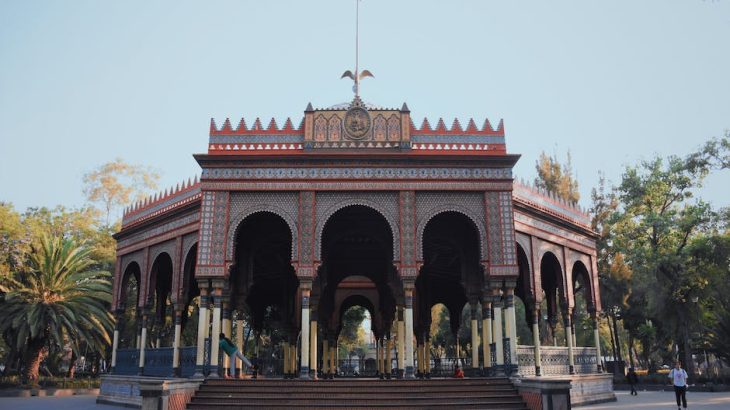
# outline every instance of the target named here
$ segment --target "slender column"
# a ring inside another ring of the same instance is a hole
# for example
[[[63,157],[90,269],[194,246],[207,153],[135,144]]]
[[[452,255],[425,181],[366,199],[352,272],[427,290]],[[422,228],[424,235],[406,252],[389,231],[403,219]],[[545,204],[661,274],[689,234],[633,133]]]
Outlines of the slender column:
[[[397,374],[399,378],[402,378],[404,374],[405,358],[405,326],[403,318],[403,307],[398,307],[397,337],[397,353],[398,361],[397,368],[398,366]]]
[[[322,368],[321,373],[324,374],[324,378],[327,379],[329,376],[329,342],[326,336],[326,334],[323,340],[323,349]]]
[[[593,313],[593,322],[594,342],[596,349],[597,372],[602,373],[601,353],[599,328],[599,324],[598,317],[597,313]]]
[[[470,303],[471,323],[471,333],[472,369],[476,370],[479,369],[479,346],[480,344],[478,330],[477,305],[478,306],[476,301]]]
[[[222,311],[222,332],[229,338],[233,338],[232,331],[232,325],[231,312],[228,301],[224,301]],[[230,358],[227,354],[223,353],[222,364],[223,368],[222,370],[224,375],[229,373],[228,372],[231,367]],[[229,376],[235,376],[233,373]],[[236,359],[234,357],[234,364]],[[228,297],[224,297],[225,300]]]
[[[313,380],[318,378],[317,372],[318,366],[318,312],[314,309],[311,313],[311,321],[310,336],[311,340],[310,347],[310,364],[312,376]]]
[[[405,289],[405,378],[415,378],[414,372],[413,355],[414,354],[413,347],[413,313],[412,309],[413,289],[412,287]]]
[[[499,298],[498,290],[494,296],[493,309],[494,313],[493,322],[493,336],[495,347],[497,374],[502,375],[504,371],[503,335],[502,322],[502,302]]]
[[[123,309],[118,309],[115,313],[115,324],[113,336],[112,354],[111,363],[111,373],[114,374],[115,370],[117,358],[117,353],[119,341],[119,334],[122,327],[124,311]]]
[[[135,348],[139,350],[140,348],[142,325],[142,315],[138,313],[136,319],[137,333],[136,331],[135,338]]]
[[[487,375],[493,365],[491,361],[491,343],[493,342],[492,333],[491,304],[489,301],[484,301],[482,307],[482,334],[483,342],[482,346],[483,350],[484,370],[485,375]]]
[[[221,329],[222,298],[221,294],[222,288],[218,287],[214,289],[213,298],[213,311],[211,343],[211,361],[210,365],[211,370],[209,376],[211,378],[216,378],[220,376],[219,369],[219,345]]]
[[[427,378],[431,378],[431,339],[432,338],[429,337],[425,338],[427,342],[423,344],[423,365],[425,373]]]
[[[245,356],[244,335],[244,323],[241,318],[241,314],[239,311],[236,321],[236,327],[235,325],[236,333],[236,345],[239,351],[241,351]],[[243,361],[237,361],[236,366],[235,372],[236,372],[235,376],[242,378],[244,374],[244,368]]]
[[[290,360],[289,358],[290,354],[290,350],[288,345],[288,341],[284,341],[286,342],[282,342],[283,364],[283,368],[284,378],[288,378],[290,373]]]
[[[570,375],[575,374],[574,361],[574,354],[573,339],[570,333],[571,320],[570,317],[570,309],[568,309],[568,313],[563,316],[565,317],[564,322],[566,334],[566,338],[568,343],[569,369]]]
[[[387,345],[385,365],[385,370],[386,376],[389,380],[390,379],[392,374],[392,359],[393,341],[391,337],[388,337],[387,341]]]
[[[381,378],[383,377],[382,364],[382,360],[381,353],[382,355],[381,339],[378,337],[376,337],[376,341],[375,345],[376,349],[375,354],[376,352],[376,372],[377,376]]]
[[[310,364],[310,289],[305,288],[302,290],[301,311],[301,365],[300,378],[309,379]]]
[[[143,375],[144,369],[145,357],[145,353],[147,338],[147,324],[148,316],[146,310],[142,315],[142,325],[140,338],[139,359],[139,368],[138,373],[140,376]]]
[[[194,376],[197,377],[204,377],[203,373],[205,361],[205,346],[207,334],[209,326],[209,318],[208,307],[209,303],[208,294],[207,283],[199,282],[200,292],[199,319],[198,323],[197,340],[196,363],[196,370]]]
[[[533,344],[534,348],[535,372],[536,376],[541,376],[541,360],[540,345],[539,322],[539,309],[535,308],[532,314],[533,319],[532,322]],[[535,302],[535,306],[539,306],[539,302]]]
[[[418,377],[422,377],[423,373],[423,369],[422,350],[422,346],[421,342],[417,338],[416,343],[416,349],[417,371],[417,375]]]
[[[330,361],[332,378],[336,375],[337,371],[337,364],[335,360],[335,354],[338,347],[337,343],[334,341],[331,342],[332,347],[330,350]]]
[[[517,369],[518,365],[517,360],[517,343],[516,320],[516,314],[514,304],[514,287],[515,283],[507,288],[507,296],[505,301],[506,305],[506,319],[509,324],[509,329],[507,332],[507,337],[509,338],[510,346],[510,361],[513,369]]]
[[[180,375],[180,351],[181,333],[182,311],[177,308],[174,313],[174,326],[173,353],[173,375],[178,376]]]

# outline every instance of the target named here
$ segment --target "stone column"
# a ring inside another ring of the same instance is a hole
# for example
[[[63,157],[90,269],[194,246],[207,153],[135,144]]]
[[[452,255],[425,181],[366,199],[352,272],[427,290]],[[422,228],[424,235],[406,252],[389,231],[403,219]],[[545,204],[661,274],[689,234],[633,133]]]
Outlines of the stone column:
[[[398,358],[397,371],[397,377],[401,379],[404,375],[405,351],[405,327],[403,317],[403,307],[398,307],[397,316],[398,314],[397,331],[397,354]]]
[[[491,310],[491,301],[484,301],[482,307],[482,334],[483,342],[482,346],[483,350],[484,370],[483,372],[485,376],[489,374],[493,365],[491,361],[491,343],[493,343]]]
[[[115,370],[117,358],[117,353],[119,341],[119,336],[120,330],[123,326],[124,314],[124,309],[117,309],[115,312],[115,324],[113,336],[112,352],[111,363],[111,373],[114,374]]]
[[[592,323],[593,321],[594,342],[596,349],[597,371],[598,373],[602,373],[603,369],[602,368],[601,356],[600,337],[599,328],[598,313],[594,311],[592,314],[593,318]]]
[[[381,352],[382,354],[381,340],[379,336],[376,336],[375,351],[376,359],[375,357],[376,365],[376,374],[379,378],[383,379],[382,365],[382,361]]]
[[[518,367],[517,345],[516,314],[514,304],[514,288],[517,284],[513,282],[507,285],[507,294],[505,302],[506,306],[506,310],[505,314],[509,327],[507,334],[510,344],[510,361],[512,366],[512,370],[515,371]]]
[[[473,374],[471,375],[476,375],[480,366],[479,365],[479,347],[480,343],[479,338],[477,311],[477,301],[470,302],[471,326],[471,338],[472,360],[472,364]]]
[[[310,365],[310,358],[311,354],[310,349],[310,295],[311,283],[306,284],[303,280],[299,287],[302,287],[301,306],[301,369],[299,377],[305,379],[309,379]]]
[[[290,344],[290,363],[291,377],[292,379],[296,377],[297,375],[297,368],[298,370],[297,362],[298,356],[296,338],[293,338],[293,343]]]
[[[147,329],[148,313],[146,308],[142,314],[142,323],[140,339],[139,358],[139,366],[138,375],[143,375],[144,371],[145,357],[145,353],[147,338]]]
[[[405,289],[405,378],[415,378],[414,372],[413,353],[414,355],[413,346],[413,312],[412,308],[413,294],[413,283],[408,283],[403,286],[411,285]]]
[[[289,378],[290,372],[291,374],[290,363],[290,352],[289,345],[288,341],[284,341],[283,343],[282,341],[283,364],[283,368],[284,378]]]
[[[499,293],[499,289],[493,289],[493,311],[494,315],[493,320],[493,338],[495,346],[496,366],[496,371],[497,375],[504,375],[504,362],[503,339],[502,314],[502,301]]]
[[[245,355],[244,336],[244,323],[241,317],[240,311],[237,315],[235,330],[236,329],[235,335],[236,341],[236,345],[240,352]],[[243,378],[244,374],[244,366],[243,361],[237,361],[235,368],[235,375],[231,375],[235,377]]]
[[[326,333],[323,339],[323,350],[322,365],[321,372],[324,376],[325,380],[329,378],[329,368],[330,370],[329,361],[329,343]]]
[[[539,322],[539,302],[535,302],[535,307],[532,313],[532,322],[533,344],[534,349],[535,371],[536,376],[541,376],[541,360],[540,345]]]
[[[181,332],[182,312],[179,308],[174,310],[174,328],[173,351],[173,375],[180,376],[181,372],[180,365],[180,354]]]
[[[141,337],[142,327],[142,315],[140,311],[144,309],[137,308],[136,320],[136,324],[137,330],[135,336],[135,348],[139,350],[140,348]]]
[[[204,377],[205,351],[205,346],[209,325],[209,318],[208,307],[209,303],[208,294],[208,288],[207,281],[199,281],[200,295],[199,316],[197,336],[196,367],[194,377]]]
[[[570,332],[571,324],[571,310],[570,307],[564,315],[564,323],[568,347],[569,367],[569,374],[575,374],[574,361],[574,352],[573,339]]]
[[[417,338],[416,341],[416,351],[417,369],[416,376],[420,378],[422,378],[424,373],[423,363],[422,352],[423,354],[422,344],[419,338]]]
[[[223,283],[214,283],[213,295],[213,314],[211,330],[211,361],[210,366],[211,370],[208,377],[213,378],[217,378],[220,376],[219,361],[219,345],[221,329],[222,309],[222,293]]]
[[[229,339],[233,339],[232,330],[232,319],[230,306],[228,300],[228,296],[224,296],[222,306],[222,331]],[[222,357],[223,374],[227,375],[230,368],[231,368],[231,364],[235,364],[236,358],[231,359],[224,351],[222,354],[223,358]],[[234,363],[230,363],[230,359],[234,361]],[[231,377],[235,376],[234,374],[230,374]]]
[[[318,312],[312,309],[311,314],[310,340],[311,338],[310,347],[310,366],[313,380],[318,378],[317,372],[318,368]]]

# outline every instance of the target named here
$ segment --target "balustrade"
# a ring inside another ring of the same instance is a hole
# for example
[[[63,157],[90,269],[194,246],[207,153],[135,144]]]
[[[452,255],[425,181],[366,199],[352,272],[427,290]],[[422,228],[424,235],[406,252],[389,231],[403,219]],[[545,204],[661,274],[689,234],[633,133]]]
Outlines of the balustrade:
[[[541,364],[541,373],[546,376],[555,375],[565,375],[569,374],[569,364],[568,347],[540,346]],[[574,348],[575,374],[589,374],[594,373],[597,367],[596,362],[596,347],[578,347]],[[521,345],[517,350],[517,354],[519,370],[519,374],[523,376],[535,376],[535,368],[534,347]]]

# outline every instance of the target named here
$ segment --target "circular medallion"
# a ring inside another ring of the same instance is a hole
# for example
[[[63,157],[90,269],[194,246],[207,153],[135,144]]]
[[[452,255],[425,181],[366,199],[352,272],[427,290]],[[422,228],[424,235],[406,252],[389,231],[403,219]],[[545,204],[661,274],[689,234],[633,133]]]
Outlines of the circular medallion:
[[[345,129],[348,135],[353,139],[362,139],[368,132],[371,125],[371,121],[369,113],[363,107],[353,107],[347,111],[344,120]]]

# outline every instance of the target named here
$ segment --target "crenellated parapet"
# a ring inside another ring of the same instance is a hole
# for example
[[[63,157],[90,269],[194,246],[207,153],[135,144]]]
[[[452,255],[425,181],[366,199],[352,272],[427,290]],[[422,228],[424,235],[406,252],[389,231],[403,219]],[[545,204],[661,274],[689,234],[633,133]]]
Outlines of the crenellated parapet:
[[[169,188],[136,202],[124,210],[122,221],[122,228],[126,229],[150,219],[167,213],[186,205],[200,200],[201,196],[201,190],[200,183],[197,176],[193,178],[178,184],[174,187]]]
[[[555,193],[529,184],[523,180],[515,180],[513,186],[513,200],[566,221],[580,226],[584,228],[591,229],[591,218],[589,213],[577,204],[564,200]]]
[[[243,117],[235,128],[227,117],[221,127],[211,118],[208,154],[217,155],[275,155],[308,154],[314,151],[324,151],[328,153],[349,153],[360,150],[394,151],[418,156],[435,154],[446,155],[506,155],[504,123],[501,119],[496,128],[487,119],[480,128],[473,119],[469,119],[465,128],[456,118],[448,128],[442,118],[436,122],[436,128],[432,127],[428,119],[424,119],[420,128],[413,123],[408,106],[404,104],[400,109],[380,107],[354,100],[351,104],[340,104],[325,108],[313,108],[310,103],[304,111],[304,117],[296,128],[288,117],[281,127],[273,117],[266,127],[257,117],[250,127]]]

